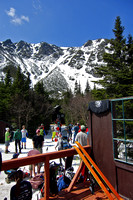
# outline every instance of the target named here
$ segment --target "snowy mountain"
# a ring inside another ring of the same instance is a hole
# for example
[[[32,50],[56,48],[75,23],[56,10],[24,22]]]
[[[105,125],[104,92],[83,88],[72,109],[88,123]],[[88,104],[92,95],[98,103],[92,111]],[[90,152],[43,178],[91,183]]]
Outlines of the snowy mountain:
[[[105,51],[105,47],[109,45],[109,43],[107,39],[88,40],[83,46],[79,47],[61,47],[43,42],[36,44],[32,44],[22,41],[14,43],[9,39],[3,42],[0,42],[0,79],[4,78],[7,67],[10,67],[12,73],[15,73],[17,67],[20,66],[21,70],[26,75],[28,71],[31,76],[30,76],[32,83],[32,87],[39,81],[43,81],[45,86],[48,91],[55,90],[59,92],[64,91],[69,87],[73,92],[75,85],[75,81],[82,86],[80,90],[85,91],[87,79],[91,88],[95,87],[93,81],[100,78],[95,75],[95,67],[104,64],[103,61],[102,56]]]

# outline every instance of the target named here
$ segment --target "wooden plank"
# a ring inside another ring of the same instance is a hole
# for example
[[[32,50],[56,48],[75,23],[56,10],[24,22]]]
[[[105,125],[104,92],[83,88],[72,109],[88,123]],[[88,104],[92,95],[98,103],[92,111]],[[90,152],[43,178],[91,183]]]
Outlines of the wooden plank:
[[[58,159],[58,158],[62,158],[62,156],[63,154],[63,157],[67,157],[72,156],[77,154],[76,150],[73,148],[69,149],[63,150],[58,151],[45,153],[32,156],[28,156],[26,157],[20,158],[9,160],[4,161],[2,162],[2,166],[1,171],[12,169],[18,167],[29,165],[42,162],[45,162],[47,156],[48,158],[49,156],[49,160]],[[84,147],[87,152],[90,153],[91,151],[91,147],[88,145]]]

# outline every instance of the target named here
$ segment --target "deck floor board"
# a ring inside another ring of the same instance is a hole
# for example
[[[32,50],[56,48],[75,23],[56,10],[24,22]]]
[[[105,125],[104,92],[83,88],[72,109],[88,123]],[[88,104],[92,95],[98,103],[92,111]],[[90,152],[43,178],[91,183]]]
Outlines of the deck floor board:
[[[105,200],[109,198],[104,194],[104,192],[98,187],[100,186],[95,187],[95,191],[93,195],[92,195],[90,190],[89,187],[90,183],[89,182],[85,182],[87,183],[76,184],[76,187],[75,185],[71,192],[67,192],[66,190],[62,190],[59,194],[53,197],[51,196],[48,198],[51,200]],[[112,195],[112,196],[114,200],[116,199],[114,195]]]

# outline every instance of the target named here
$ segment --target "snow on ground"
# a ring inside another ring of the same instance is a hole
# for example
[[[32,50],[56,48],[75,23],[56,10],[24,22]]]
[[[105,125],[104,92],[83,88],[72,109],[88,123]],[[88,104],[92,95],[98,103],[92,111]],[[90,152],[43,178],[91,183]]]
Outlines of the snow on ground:
[[[4,199],[6,196],[7,200],[10,200],[10,190],[13,185],[15,185],[15,182],[12,182],[8,184],[6,183],[5,178],[8,176],[2,171],[0,174],[0,200],[4,200]],[[15,142],[11,142],[9,147],[9,151],[11,151],[7,154],[5,154],[5,146],[4,144],[0,144],[0,149],[2,156],[2,161],[6,160],[10,160],[15,152]],[[49,131],[49,134],[45,136],[45,139],[43,149],[43,153],[49,152],[56,151],[55,148],[56,142],[52,142],[51,138],[51,134]],[[32,150],[33,146],[32,145],[32,140],[28,138],[27,137],[27,142],[26,149],[22,149],[22,151],[20,155],[19,154],[19,158],[24,157],[26,157],[29,151]],[[73,161],[72,165],[74,168],[75,173],[78,167],[80,162],[79,157],[78,155],[75,155]],[[39,190],[33,190],[33,196],[32,200],[37,200],[39,195]],[[24,170],[29,172],[29,167],[27,166],[23,167],[20,167],[20,169]],[[55,162],[58,163],[59,163],[59,159],[56,159]],[[41,169],[42,173],[43,171],[43,166]]]

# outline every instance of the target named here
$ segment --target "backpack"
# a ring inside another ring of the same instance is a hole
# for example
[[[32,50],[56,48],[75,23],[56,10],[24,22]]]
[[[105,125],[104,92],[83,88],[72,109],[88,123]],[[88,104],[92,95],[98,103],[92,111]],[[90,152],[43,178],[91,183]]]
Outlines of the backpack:
[[[58,189],[58,191],[62,191],[60,190],[67,188],[72,180],[75,174],[73,171],[74,171],[73,167],[71,167],[66,170],[65,171],[64,175],[59,178],[57,183]]]
[[[37,175],[30,180],[30,182],[32,186],[33,189],[41,189],[44,183],[44,178],[43,174],[39,174]]]
[[[40,131],[40,135],[44,136],[44,131],[41,127]]]
[[[65,136],[63,136],[62,139],[62,144],[63,148],[61,149],[66,149],[71,148],[71,146],[68,141],[68,138]]]
[[[67,183],[65,184],[70,184],[70,183],[72,180],[75,174],[74,172],[74,168],[72,167],[71,167],[67,169],[66,168],[64,176],[64,181]]]
[[[58,167],[59,169],[60,164],[56,164],[53,160],[50,164],[50,193],[53,194],[58,194],[58,190],[56,177],[58,172]]]

